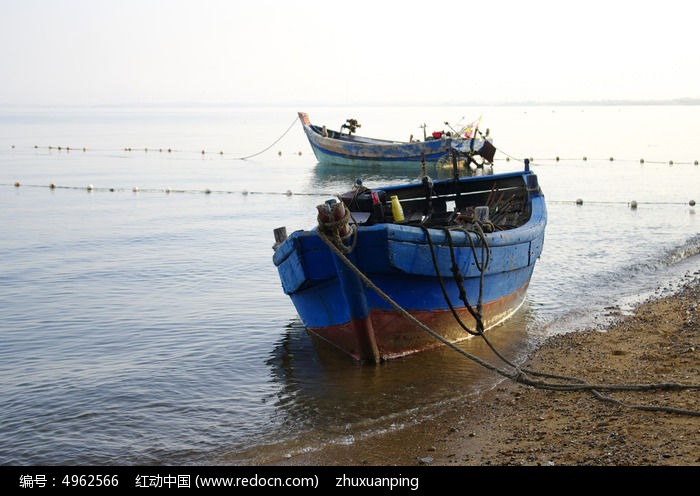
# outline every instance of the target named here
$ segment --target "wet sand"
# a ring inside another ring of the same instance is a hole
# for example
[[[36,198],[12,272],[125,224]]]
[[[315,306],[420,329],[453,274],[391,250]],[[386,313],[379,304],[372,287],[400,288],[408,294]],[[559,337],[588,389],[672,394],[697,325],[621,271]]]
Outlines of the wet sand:
[[[520,368],[582,379],[590,384],[607,385],[682,384],[694,387],[680,389],[600,391],[608,400],[601,399],[589,390],[551,391],[505,379],[476,403],[464,402],[442,407],[433,420],[344,446],[330,446],[320,452],[306,453],[281,460],[275,465],[296,466],[681,466],[700,466],[700,355],[700,281],[699,272],[688,276],[681,291],[669,297],[654,298],[639,306],[633,315],[619,315],[606,329],[586,330],[552,337],[536,350]]]

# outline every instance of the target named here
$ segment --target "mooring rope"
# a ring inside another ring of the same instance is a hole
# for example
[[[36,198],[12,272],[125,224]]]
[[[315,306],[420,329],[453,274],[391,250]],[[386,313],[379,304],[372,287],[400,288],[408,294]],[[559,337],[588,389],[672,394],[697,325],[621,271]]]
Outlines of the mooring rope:
[[[475,310],[468,300],[465,289],[461,283],[463,278],[456,265],[454,257],[452,258],[453,268],[453,274],[457,282],[461,299],[469,312],[475,320],[477,327],[476,331],[469,328],[460,318],[448,294],[441,275],[431,236],[427,227],[421,226],[426,237],[431,254],[432,261],[443,296],[455,319],[462,329],[469,334],[475,336],[483,334],[483,325],[481,330],[478,326],[481,320],[480,315],[480,309]],[[475,247],[470,235],[467,231],[465,234],[469,239],[474,257],[476,258]],[[479,289],[480,296],[483,291],[483,284],[481,283]],[[454,254],[451,250],[451,256]]]
[[[339,258],[354,273],[370,288],[391,305],[394,309],[408,320],[451,349],[489,370],[521,384],[541,389],[568,392],[590,392],[598,399],[632,409],[679,414],[693,416],[700,416],[700,411],[659,406],[629,404],[601,394],[600,391],[643,391],[660,390],[667,391],[700,390],[700,385],[687,385],[675,383],[669,383],[630,385],[592,384],[583,379],[540,372],[522,368],[507,362],[515,371],[509,372],[465,351],[424,324],[408,312],[377,286],[361,271],[347,257],[332,241],[325,233],[318,231],[319,237]],[[569,383],[555,383],[531,379],[527,374],[547,379],[557,379]]]
[[[276,140],[270,145],[264,149],[256,153],[243,157],[236,158],[238,160],[245,160],[256,156],[261,154],[265,152],[285,137],[295,124],[299,122],[298,117],[295,116],[294,120],[292,122],[284,133]]]
[[[483,360],[467,353],[421,322],[409,313],[399,305],[377,286],[348,259],[342,251],[333,242],[325,233],[318,231],[319,236],[330,249],[369,287],[392,306],[398,312],[407,319],[438,340],[449,347],[475,361],[486,368],[503,374],[507,377],[512,377],[512,375],[498,369],[494,366]]]

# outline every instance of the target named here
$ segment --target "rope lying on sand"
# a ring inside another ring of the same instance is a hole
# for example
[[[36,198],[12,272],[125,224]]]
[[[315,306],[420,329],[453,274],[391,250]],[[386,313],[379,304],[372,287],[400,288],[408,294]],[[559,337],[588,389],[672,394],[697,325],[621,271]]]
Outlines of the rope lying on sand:
[[[498,367],[467,352],[449,341],[418,320],[394,301],[378,287],[348,259],[341,249],[337,247],[327,235],[319,231],[319,236],[344,264],[351,270],[370,288],[389,303],[393,308],[411,322],[436,339],[463,356],[486,368],[518,383],[536,388],[555,391],[574,392],[589,391],[599,400],[613,403],[631,409],[677,414],[691,416],[700,416],[700,411],[660,406],[629,404],[602,394],[601,391],[669,391],[700,390],[700,385],[694,384],[689,385],[674,383],[642,384],[592,384],[580,378],[545,373],[529,369],[523,369],[509,361],[498,353],[482,332],[478,333],[501,360],[514,370],[510,371]],[[538,377],[546,380],[536,380],[531,377]],[[476,327],[483,329],[483,324]]]

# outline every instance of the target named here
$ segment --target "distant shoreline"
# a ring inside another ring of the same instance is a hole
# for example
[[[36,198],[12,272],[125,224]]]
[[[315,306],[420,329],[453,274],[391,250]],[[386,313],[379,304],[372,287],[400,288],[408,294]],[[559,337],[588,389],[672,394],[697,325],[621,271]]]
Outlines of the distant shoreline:
[[[659,100],[619,100],[615,99],[607,100],[519,101],[501,102],[449,102],[419,103],[403,102],[381,103],[374,102],[338,103],[309,102],[300,104],[261,102],[256,103],[246,102],[207,103],[187,102],[155,103],[140,103],[136,102],[115,104],[111,103],[80,104],[66,103],[61,104],[53,103],[0,103],[0,109],[37,109],[46,108],[85,109],[149,108],[155,109],[164,108],[225,108],[229,107],[260,108],[282,108],[291,107],[295,108],[304,107],[314,108],[320,107],[420,107],[461,106],[521,107],[566,106],[594,107],[613,106],[695,106],[700,105],[700,98],[678,98]]]

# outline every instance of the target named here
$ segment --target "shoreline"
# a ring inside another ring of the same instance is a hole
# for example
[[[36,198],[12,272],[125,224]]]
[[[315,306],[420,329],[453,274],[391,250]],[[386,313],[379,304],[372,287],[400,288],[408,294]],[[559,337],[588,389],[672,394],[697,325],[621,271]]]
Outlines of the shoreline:
[[[528,386],[505,379],[482,396],[478,403],[460,401],[437,412],[432,420],[343,446],[327,446],[321,451],[296,455],[270,464],[281,466],[637,466],[700,466],[700,415],[664,412],[667,408],[700,412],[700,271],[695,271],[675,294],[640,303],[631,315],[619,316],[603,330],[586,330],[550,337],[529,355],[520,368],[583,379],[591,384],[604,385],[678,384],[691,385],[692,389],[639,391],[631,390],[601,391],[609,400],[603,401],[589,391],[554,391]],[[663,411],[649,411],[643,408],[659,408]],[[628,405],[642,405],[642,410]]]

